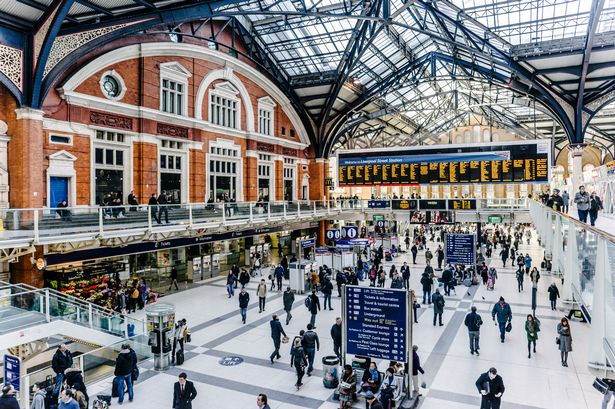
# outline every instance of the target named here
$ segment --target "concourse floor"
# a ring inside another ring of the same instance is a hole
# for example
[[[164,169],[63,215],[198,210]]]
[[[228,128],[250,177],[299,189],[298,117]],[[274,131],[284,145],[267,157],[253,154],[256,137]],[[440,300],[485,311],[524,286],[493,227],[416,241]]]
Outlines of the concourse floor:
[[[433,311],[428,305],[419,309],[419,323],[414,326],[414,340],[426,374],[419,380],[426,383],[419,407],[423,409],[467,409],[480,407],[480,399],[474,383],[480,374],[495,365],[506,386],[502,409],[594,409],[600,407],[601,397],[592,387],[594,377],[586,367],[590,326],[572,321],[573,350],[570,354],[567,368],[561,367],[559,352],[555,343],[557,323],[564,314],[564,310],[550,311],[547,288],[555,278],[544,274],[539,283],[537,315],[542,324],[537,345],[537,354],[528,359],[526,335],[523,326],[531,305],[531,285],[527,277],[524,292],[518,293],[513,267],[502,268],[502,260],[494,259],[488,262],[497,268],[499,277],[493,291],[487,291],[485,286],[457,287],[456,295],[447,298],[443,327],[432,326]],[[164,372],[155,372],[151,361],[144,362],[138,383],[135,387],[135,401],[124,406],[138,408],[170,408],[174,384],[180,372],[186,372],[197,388],[198,395],[193,404],[193,408],[256,408],[256,397],[260,392],[268,395],[271,408],[293,408],[330,409],[339,407],[339,403],[332,400],[332,390],[323,388],[321,357],[333,354],[333,347],[329,331],[336,317],[340,315],[340,298],[333,297],[334,311],[322,311],[318,314],[316,324],[321,343],[312,377],[305,377],[300,391],[293,386],[296,380],[294,369],[289,365],[289,344],[283,344],[281,350],[282,358],[271,365],[268,358],[274,348],[270,336],[269,321],[273,313],[281,314],[283,324],[282,294],[276,291],[268,294],[266,312],[259,314],[255,278],[249,283],[250,297],[247,324],[241,325],[237,297],[227,298],[224,278],[215,278],[204,285],[164,297],[163,301],[176,305],[177,318],[186,318],[192,333],[192,343],[187,345],[184,364]],[[511,304],[513,313],[512,330],[504,343],[500,343],[498,331],[490,316],[491,308],[501,295]],[[480,356],[470,355],[467,331],[462,321],[472,305],[476,305],[485,323],[481,329]],[[303,296],[297,296],[292,321],[284,328],[290,339],[309,323],[309,314],[303,303]],[[424,257],[420,251],[417,266],[411,266],[411,287],[421,296],[419,280],[424,267]],[[535,235],[530,245],[521,244],[520,251],[529,253],[538,267],[543,252],[536,242]],[[110,392],[111,378],[89,387],[90,396]],[[236,366],[221,366],[218,361],[227,356],[243,357],[243,363]],[[392,261],[398,268],[412,257],[407,252]],[[365,404],[362,397],[353,407],[363,408]],[[381,362],[378,369],[385,371],[387,362]],[[391,263],[384,263],[387,273]],[[434,250],[438,243],[429,243]]]

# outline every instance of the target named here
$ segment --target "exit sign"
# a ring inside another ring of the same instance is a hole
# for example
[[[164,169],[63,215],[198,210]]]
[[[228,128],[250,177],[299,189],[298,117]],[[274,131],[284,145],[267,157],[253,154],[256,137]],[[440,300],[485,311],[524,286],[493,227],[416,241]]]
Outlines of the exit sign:
[[[502,223],[503,217],[498,215],[490,215],[492,216],[488,216],[488,223],[491,224],[498,224]]]

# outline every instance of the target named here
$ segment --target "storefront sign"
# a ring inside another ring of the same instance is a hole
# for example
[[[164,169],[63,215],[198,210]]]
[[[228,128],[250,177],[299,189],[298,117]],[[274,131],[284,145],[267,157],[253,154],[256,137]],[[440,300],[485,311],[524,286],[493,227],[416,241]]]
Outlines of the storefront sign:
[[[219,364],[223,366],[236,366],[244,362],[244,359],[238,356],[225,356],[218,361]]]
[[[368,208],[386,208],[390,207],[390,201],[388,200],[369,200],[368,203]]]
[[[475,234],[445,234],[445,257],[446,263],[455,264],[462,264],[468,266],[474,265],[475,247]]]
[[[379,220],[384,220],[384,215],[374,214],[372,217],[373,221],[375,222]]]
[[[16,391],[20,392],[20,372],[21,360],[17,357],[9,355],[4,355],[4,384],[9,384],[13,386]]]
[[[36,261],[36,266],[37,270],[41,271],[45,269],[47,264],[45,258],[38,258]]]
[[[406,362],[406,357],[408,329],[407,292],[402,290],[396,290],[372,287],[346,286],[346,305],[345,312],[346,334],[346,352],[351,355],[359,355],[389,361]]]

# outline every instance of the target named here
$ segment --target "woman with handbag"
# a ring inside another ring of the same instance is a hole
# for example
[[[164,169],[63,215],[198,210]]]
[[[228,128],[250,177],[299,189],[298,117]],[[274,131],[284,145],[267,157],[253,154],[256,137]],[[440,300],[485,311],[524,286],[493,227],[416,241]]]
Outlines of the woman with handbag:
[[[396,389],[399,387],[398,379],[394,375],[394,368],[391,367],[386,370],[385,375],[383,379],[381,390],[380,399],[384,409],[391,409],[392,405],[392,401],[394,397]]]
[[[562,366],[567,367],[567,363],[568,353],[572,351],[572,342],[571,331],[569,323],[567,318],[563,317],[557,327],[558,338],[556,338],[556,342],[559,346],[561,356],[561,360]]]
[[[296,369],[297,377],[297,381],[295,385],[298,390],[302,385],[302,379],[305,373],[305,368],[307,365],[306,353],[301,343],[301,338],[295,336],[294,342],[294,346],[291,361],[291,365]]]
[[[344,370],[341,379],[339,390],[340,398],[339,396],[340,405],[340,409],[352,408],[353,396],[355,392],[356,384],[356,375],[351,365],[347,364],[344,366]]]
[[[525,329],[528,341],[528,359],[531,358],[531,350],[532,352],[531,346],[533,343],[533,352],[536,353],[536,341],[538,338],[538,334],[537,334],[540,330],[540,322],[536,319],[530,314],[528,314],[525,324]]]
[[[381,382],[381,377],[377,367],[376,363],[372,361],[368,370],[365,371],[363,375],[361,388],[365,392],[369,391],[373,392],[377,391]]]

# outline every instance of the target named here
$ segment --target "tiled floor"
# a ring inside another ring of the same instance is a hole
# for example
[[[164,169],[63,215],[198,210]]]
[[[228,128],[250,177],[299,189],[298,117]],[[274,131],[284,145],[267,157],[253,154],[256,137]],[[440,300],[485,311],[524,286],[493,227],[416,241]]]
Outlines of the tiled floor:
[[[529,280],[526,280],[526,291],[518,293],[512,267],[502,269],[500,259],[491,262],[498,270],[499,277],[494,291],[488,291],[482,286],[470,288],[457,287],[457,295],[446,298],[445,327],[432,327],[432,310],[425,307],[420,309],[419,324],[415,325],[413,343],[419,346],[419,354],[426,372],[422,379],[427,386],[420,404],[422,409],[466,409],[478,407],[480,401],[474,383],[479,374],[495,365],[506,385],[502,408],[513,409],[553,408],[562,409],[594,409],[600,407],[601,397],[592,387],[593,376],[586,366],[589,326],[573,321],[574,350],[570,355],[568,368],[562,368],[555,341],[557,323],[564,311],[550,311],[546,290],[553,277],[546,275],[540,279],[537,314],[542,324],[536,355],[528,360],[523,322],[530,309],[531,294]],[[340,299],[333,297],[334,311],[322,311],[317,318],[317,329],[321,343],[313,376],[304,378],[304,386],[298,391],[294,388],[295,374],[289,363],[289,345],[282,345],[282,358],[272,366],[267,358],[273,350],[269,327],[270,314],[283,312],[281,294],[275,291],[268,296],[266,312],[259,314],[255,295],[256,279],[249,284],[251,300],[247,324],[241,325],[237,297],[227,299],[223,279],[215,279],[205,285],[165,297],[162,301],[174,303],[178,318],[185,317],[192,328],[192,342],[183,365],[160,373],[145,369],[135,389],[135,401],[126,406],[136,408],[171,408],[172,388],[178,374],[184,370],[194,382],[199,393],[193,408],[256,408],[256,394],[268,393],[271,408],[336,408],[339,404],[331,399],[332,390],[323,388],[320,358],[333,352],[329,329],[340,312]],[[490,319],[490,309],[501,294],[511,304],[514,316],[512,330],[504,344],[500,343],[497,329]],[[462,320],[472,304],[476,305],[485,322],[481,332],[481,357],[469,355],[467,332]],[[309,314],[303,304],[303,297],[298,296],[290,325],[283,327],[291,338],[308,324]],[[424,266],[421,254],[417,266],[412,266],[411,286],[418,291],[420,274]],[[227,355],[242,356],[245,362],[233,367],[219,365],[218,360]],[[538,266],[542,251],[534,241],[530,246],[521,245],[521,251],[530,253]],[[91,395],[110,388],[110,379],[90,387]],[[407,257],[403,255],[393,261],[399,267]],[[354,407],[363,407],[363,401],[358,401]],[[379,369],[384,370],[386,363],[382,362]]]

